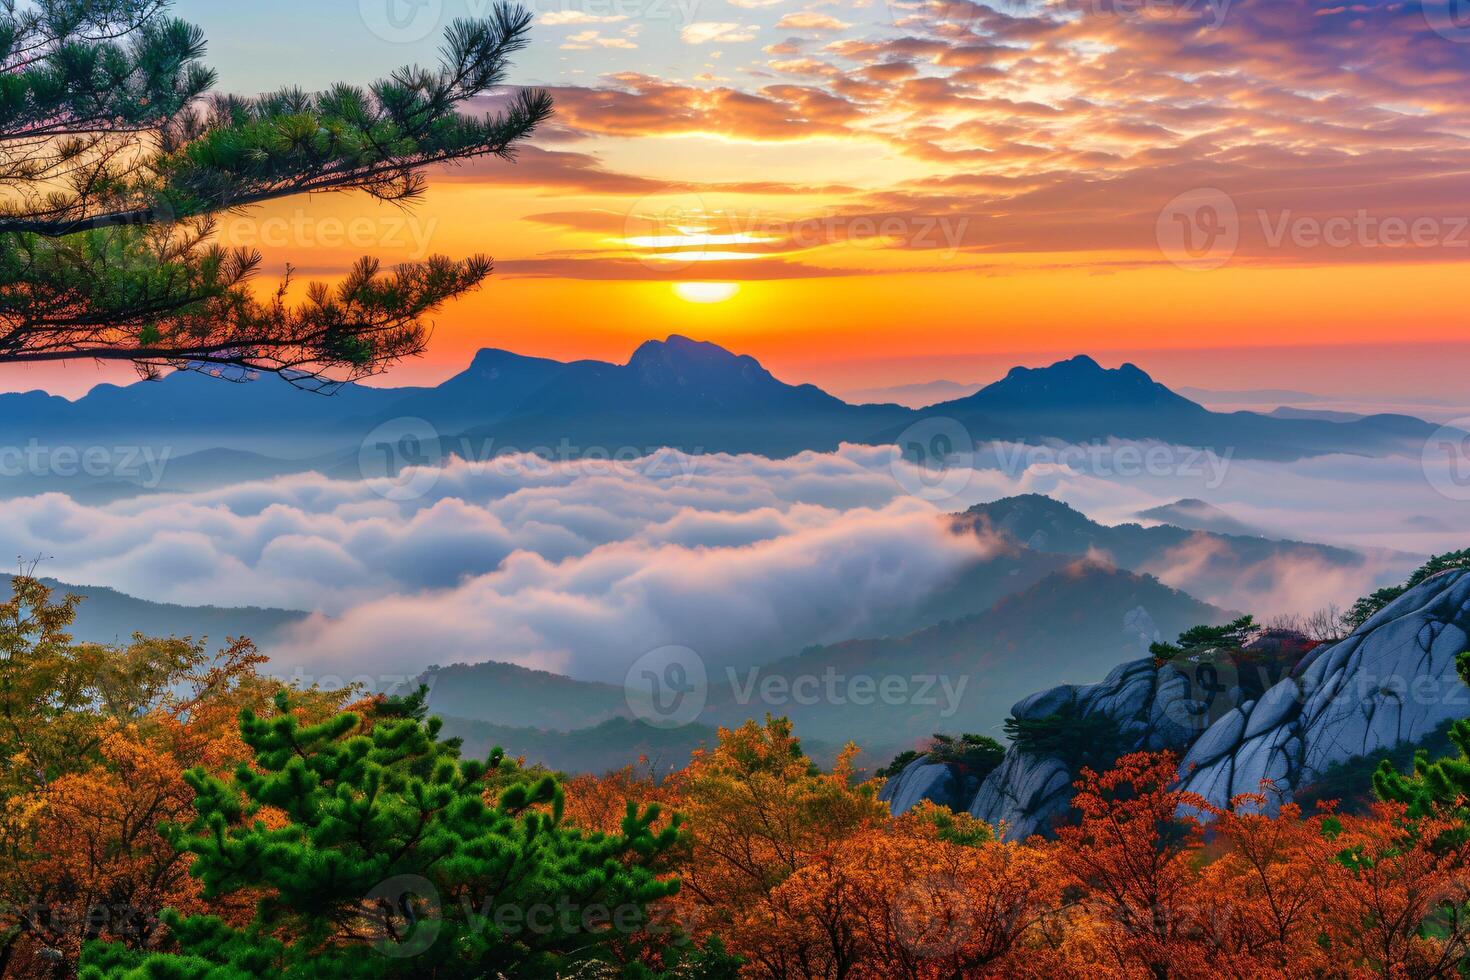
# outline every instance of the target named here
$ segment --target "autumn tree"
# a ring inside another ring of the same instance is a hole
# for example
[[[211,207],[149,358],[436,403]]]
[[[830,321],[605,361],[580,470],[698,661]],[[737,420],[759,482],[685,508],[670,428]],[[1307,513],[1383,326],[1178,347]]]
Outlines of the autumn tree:
[[[1326,828],[1329,840],[1337,850],[1340,873],[1323,880],[1320,895],[1329,924],[1323,944],[1343,972],[1369,972],[1382,975],[1427,978],[1463,977],[1470,969],[1470,846],[1457,832],[1457,820],[1433,815],[1411,820],[1406,807],[1397,803],[1378,803],[1370,815],[1329,821]]]
[[[646,976],[639,943],[656,941],[648,906],[678,890],[678,882],[659,877],[650,867],[682,837],[677,819],[655,832],[659,808],[628,806],[617,834],[586,833],[563,823],[563,791],[554,777],[518,778],[498,749],[485,761],[462,759],[455,741],[440,739],[440,721],[422,716],[422,704],[375,719],[347,711],[313,725],[300,722],[282,692],[272,718],[244,711],[239,728],[253,759],[223,778],[198,768],[186,774],[197,816],[171,832],[210,904],[245,895],[256,900],[249,921],[236,926],[215,915],[165,914],[170,948],[153,953],[105,943],[87,947],[83,977],[412,977],[553,976],[595,963],[631,976]],[[493,798],[486,792],[497,773],[504,776]]]
[[[796,924],[787,906],[774,894],[783,882],[817,857],[843,845],[861,831],[879,826],[887,816],[887,806],[877,800],[874,785],[857,783],[854,770],[855,746],[843,751],[830,772],[823,772],[805,755],[788,719],[767,717],[763,725],[752,720],[735,729],[721,729],[715,747],[697,753],[678,783],[679,806],[692,836],[692,852],[680,875],[684,884],[678,903],[680,916],[698,934],[719,933],[732,951],[748,959],[747,973],[772,977],[814,976],[814,959],[825,955],[819,944],[810,946],[788,941]]]
[[[772,897],[792,925],[779,940],[807,950],[807,962],[822,968],[813,975],[879,980],[890,977],[917,980],[1004,975],[1015,971],[1028,953],[1026,937],[1061,901],[1051,856],[1044,846],[996,842],[984,823],[928,802],[881,827],[868,830],[815,858],[783,882]]]
[[[588,830],[615,833],[621,825],[629,801],[660,804],[666,820],[680,807],[681,799],[675,780],[657,778],[644,757],[637,762],[601,775],[581,774],[570,776],[564,781],[565,813],[568,823]]]
[[[197,911],[200,891],[187,873],[188,863],[158,831],[159,822],[187,817],[193,797],[182,776],[189,766],[232,766],[247,757],[234,720],[242,706],[264,707],[280,685],[256,672],[263,659],[246,640],[233,641],[219,654],[210,654],[201,639],[133,637],[126,645],[77,644],[69,634],[79,600],[75,595],[56,600],[44,583],[22,575],[12,581],[12,599],[0,606],[0,976],[45,977],[73,974],[83,942],[97,937],[143,947],[159,937],[158,915],[165,906]],[[300,691],[301,711],[320,714],[340,703],[343,694]]]
[[[492,270],[488,257],[433,258],[385,272],[374,258],[362,258],[335,288],[313,283],[300,303],[289,301],[285,284],[273,297],[259,298],[248,286],[264,260],[255,250],[222,247],[215,239],[216,216],[280,198],[314,192],[357,190],[385,203],[410,204],[423,193],[425,167],[487,156],[507,159],[553,110],[546,93],[519,91],[488,115],[463,113],[470,100],[492,94],[505,80],[510,57],[526,45],[531,13],[501,2],[484,18],[457,20],[447,29],[437,68],[404,67],[366,88],[340,84],[316,94],[289,87],[254,99],[210,94],[216,75],[204,65],[205,41],[198,28],[167,16],[168,0],[37,0],[0,3],[0,361],[38,362],[82,358],[131,361],[147,377],[167,368],[279,371],[298,384],[360,378],[424,349],[423,317],[449,299],[479,285]]]
[[[1191,863],[1203,837],[1200,819],[1182,806],[1204,814],[1212,811],[1204,799],[1172,789],[1177,779],[1177,761],[1170,753],[1134,753],[1122,757],[1104,774],[1083,768],[1072,804],[1081,817],[1076,824],[1059,829],[1058,862],[1074,884],[1087,914],[1098,922],[1113,965],[1164,979],[1192,966],[1185,957],[1199,956],[1200,949],[1182,941],[1197,925],[1198,895],[1197,876]]]
[[[1223,809],[1176,788],[1177,762],[1170,754],[1138,754],[1123,757],[1109,773],[1084,772],[1077,785],[1078,825],[1061,829],[1055,858],[1069,879],[1072,906],[1060,917],[1067,929],[1055,939],[1056,961],[1077,968],[1089,954],[1102,969],[1161,978],[1340,976],[1453,977],[1470,968],[1470,843],[1453,833],[1458,818],[1433,809],[1414,816],[1402,802],[1382,802],[1366,815],[1337,815],[1329,807],[1309,817],[1264,786],[1260,792],[1238,795]]]
[[[1262,792],[1237,796],[1229,807],[1215,814],[1211,829],[1214,857],[1200,871],[1194,939],[1205,945],[1211,967],[1220,974],[1243,978],[1257,976],[1268,970],[1281,975],[1317,975],[1327,968],[1331,960],[1321,941],[1331,924],[1324,900],[1328,883],[1344,872],[1327,829],[1332,818],[1326,813],[1304,818],[1300,807],[1287,802],[1273,815],[1268,808],[1279,801],[1273,794]]]

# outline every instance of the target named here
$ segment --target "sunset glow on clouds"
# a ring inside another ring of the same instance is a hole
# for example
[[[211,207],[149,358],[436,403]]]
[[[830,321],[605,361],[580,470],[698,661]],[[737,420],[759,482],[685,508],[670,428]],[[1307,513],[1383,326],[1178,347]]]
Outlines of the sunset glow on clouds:
[[[494,254],[498,273],[488,287],[442,311],[428,362],[405,367],[401,383],[443,376],[483,345],[561,356],[624,357],[636,341],[677,329],[743,349],[786,371],[831,384],[843,380],[830,362],[836,341],[847,358],[950,354],[1456,340],[1464,336],[1460,283],[1470,251],[1470,32],[1458,28],[1443,4],[1254,0],[1064,0],[1057,2],[714,0],[538,0],[532,46],[519,60],[513,80],[552,89],[558,114],[514,165],[490,160],[436,175],[408,233],[387,232],[400,215],[355,195],[279,203],[252,212],[236,231],[249,234],[275,220],[365,222],[358,240],[295,231],[265,253],[272,269],[291,261],[303,276],[329,277],[366,251],[393,261],[423,251]],[[454,17],[485,12],[480,0],[365,0],[306,11],[272,0],[246,14],[188,0],[177,11],[205,28],[224,90],[368,80],[403,62],[432,60],[438,32]],[[725,303],[687,302],[673,287],[688,281],[740,284]],[[387,31],[377,5],[401,3],[412,29]],[[263,24],[301,27],[264,38]]]

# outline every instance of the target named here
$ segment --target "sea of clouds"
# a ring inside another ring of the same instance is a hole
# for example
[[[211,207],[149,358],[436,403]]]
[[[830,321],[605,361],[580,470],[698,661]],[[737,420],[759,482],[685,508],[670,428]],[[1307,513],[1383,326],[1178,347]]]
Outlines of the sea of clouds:
[[[43,558],[41,572],[70,583],[108,586],[145,599],[195,605],[261,605],[309,611],[315,615],[270,646],[277,668],[358,673],[415,671],[429,664],[497,660],[613,681],[642,653],[665,644],[691,645],[714,664],[774,659],[815,643],[866,635],[996,553],[996,541],[952,533],[943,515],[1014,493],[1048,493],[1109,524],[1179,497],[1202,497],[1269,533],[1368,549],[1362,565],[1343,568],[1290,556],[1246,568],[1225,587],[1205,572],[1220,546],[1194,538],[1148,570],[1170,584],[1225,607],[1274,614],[1344,603],[1413,564],[1410,554],[1470,545],[1470,506],[1435,490],[1419,459],[1330,457],[1287,464],[1232,460],[1133,467],[1141,446],[1118,444],[1129,451],[1123,463],[1028,447],[980,453],[959,479],[902,458],[893,447],[856,447],[775,460],[751,456],[661,454],[633,461],[547,461],[528,455],[449,464],[391,479],[343,480],[305,474],[184,494],[157,494],[90,506],[58,493],[0,502],[0,553]]]

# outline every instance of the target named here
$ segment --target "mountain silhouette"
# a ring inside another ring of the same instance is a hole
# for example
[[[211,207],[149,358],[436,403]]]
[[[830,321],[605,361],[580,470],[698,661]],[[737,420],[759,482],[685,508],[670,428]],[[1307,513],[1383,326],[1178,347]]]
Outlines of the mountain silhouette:
[[[920,417],[952,419],[965,427],[977,443],[989,440],[1022,441],[1058,439],[1076,443],[1104,442],[1113,439],[1155,440],[1181,446],[1209,449],[1223,456],[1284,460],[1337,452],[1379,455],[1413,451],[1437,428],[1429,422],[1401,415],[1374,415],[1347,420],[1283,417],[1247,412],[1215,413],[1167,388],[1130,363],[1108,370],[1088,356],[1076,356],[1039,369],[1013,368],[1006,377],[969,396],[920,409]],[[890,430],[881,435],[894,438],[900,430]]]
[[[439,432],[442,452],[527,451],[575,455],[596,452],[647,454],[667,446],[691,452],[746,452],[776,457],[837,448],[841,443],[892,444],[919,421],[940,419],[961,424],[976,442],[1062,440],[1084,444],[1119,439],[1154,440],[1248,458],[1293,459],[1321,453],[1415,453],[1436,426],[1408,416],[1378,415],[1347,420],[1212,412],[1171,390],[1131,363],[1109,369],[1082,355],[1039,368],[1017,368],[975,393],[917,410],[894,404],[850,404],[811,384],[787,384],[751,357],[681,335],[641,343],[624,364],[589,359],[566,362],[495,349],[481,350],[464,370],[435,386],[390,388],[348,383],[329,395],[313,394],[271,374],[234,383],[189,372],[175,372],[158,381],[99,386],[75,401],[36,392],[0,395],[0,445],[96,446],[125,444],[168,448],[174,458],[217,449],[268,456],[254,468],[263,474],[311,469],[351,474],[363,438],[388,420],[423,420]],[[9,482],[6,493],[77,489],[86,481],[31,474]],[[112,479],[102,491],[111,496],[128,492],[127,482]]]
[[[1025,412],[1073,412],[1097,409],[1115,412],[1177,413],[1196,416],[1208,413],[1206,409],[1163,386],[1130,362],[1115,369],[1106,369],[1086,355],[1079,355],[1043,368],[1013,367],[1004,378],[971,395],[935,407],[964,411]]]

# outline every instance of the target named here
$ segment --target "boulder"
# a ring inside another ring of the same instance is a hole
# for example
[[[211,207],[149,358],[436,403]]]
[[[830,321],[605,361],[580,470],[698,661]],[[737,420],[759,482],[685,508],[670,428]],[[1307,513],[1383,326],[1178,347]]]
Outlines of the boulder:
[[[1233,708],[1219,719],[1190,747],[1181,764],[1181,769],[1185,771],[1211,763],[1234,751],[1238,745],[1245,728],[1245,716],[1240,708]]]
[[[878,797],[890,803],[891,811],[896,814],[905,812],[924,800],[931,800],[942,805],[963,810],[967,808],[968,802],[958,799],[959,782],[947,765],[940,763],[928,763],[921,757],[908,765],[898,775],[888,779]]]
[[[1270,688],[1250,713],[1241,738],[1229,754],[1230,787],[1224,791],[1215,766],[1182,773],[1183,787],[1221,806],[1231,793],[1256,792],[1262,779],[1273,781],[1281,801],[1290,799],[1294,790],[1320,777],[1332,765],[1404,743],[1419,743],[1446,721],[1470,715],[1470,693],[1455,672],[1455,657],[1470,647],[1470,571],[1456,570],[1432,577],[1401,596],[1339,643],[1313,650],[1287,678]],[[1190,758],[1214,757],[1225,732],[1215,735],[1213,728],[1190,750]]]
[[[1029,696],[1011,709],[1016,718],[1038,718],[1068,710],[1082,716],[1107,715],[1120,735],[1120,752],[1173,750],[1182,756],[1180,786],[1221,807],[1237,794],[1259,792],[1264,779],[1274,787],[1267,806],[1273,808],[1335,764],[1404,742],[1420,742],[1446,721],[1470,715],[1470,692],[1455,673],[1455,657],[1470,647],[1470,570],[1437,574],[1404,594],[1339,643],[1307,650],[1288,676],[1272,686],[1255,702],[1242,703],[1238,688],[1225,691],[1225,701],[1211,707],[1184,665],[1156,665],[1151,658],[1123,663],[1098,684],[1058,686]],[[1001,827],[1009,840],[1048,830],[1068,809],[1076,775],[1067,759],[1024,754],[1013,745],[971,799],[948,804]],[[937,799],[956,792],[953,781],[919,760],[885,789],[896,813],[924,798]]]
[[[1015,718],[1040,718],[1067,710],[1083,717],[1106,715],[1121,737],[1120,751],[1171,749],[1182,752],[1197,733],[1191,724],[1176,722],[1175,716],[1191,717],[1187,711],[1177,712],[1170,707],[1185,704],[1191,691],[1188,679],[1171,667],[1157,668],[1152,657],[1120,664],[1100,683],[1089,685],[1064,685],[1034,694],[1011,708]],[[1052,756],[1027,754],[1012,746],[1001,765],[984,780],[969,809],[972,814],[1000,828],[1007,839],[1018,839],[1047,830],[1067,813],[1076,776],[1070,761]]]

